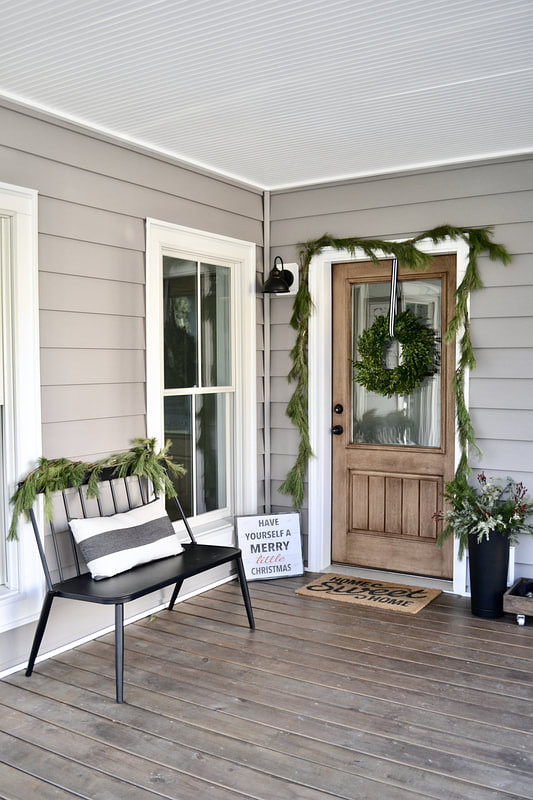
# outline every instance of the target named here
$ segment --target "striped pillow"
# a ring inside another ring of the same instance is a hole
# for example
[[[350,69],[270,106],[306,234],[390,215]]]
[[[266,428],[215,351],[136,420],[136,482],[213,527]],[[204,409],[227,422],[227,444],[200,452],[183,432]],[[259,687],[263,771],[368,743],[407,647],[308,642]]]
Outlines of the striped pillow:
[[[69,524],[82,556],[93,578],[97,580],[109,577],[128,570],[137,565],[180,553],[183,549],[173,529],[171,521],[158,500],[146,505],[112,516],[70,520]]]

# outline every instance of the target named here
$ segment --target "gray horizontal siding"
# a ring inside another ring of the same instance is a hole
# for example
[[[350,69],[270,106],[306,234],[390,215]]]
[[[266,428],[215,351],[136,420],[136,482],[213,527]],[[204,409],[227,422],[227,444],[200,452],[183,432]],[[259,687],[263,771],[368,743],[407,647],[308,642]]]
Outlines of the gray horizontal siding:
[[[89,313],[101,315],[122,315],[130,317],[145,317],[145,302],[144,287],[136,283],[121,282],[61,273],[53,273],[41,271],[39,279],[40,293],[40,308],[46,310]]]
[[[135,383],[131,383],[47,386],[42,386],[42,421],[46,424],[82,420],[144,415],[146,410],[145,393],[145,387],[143,382]]]
[[[533,342],[533,320],[531,316],[515,318],[501,316],[492,318],[478,318],[473,320],[472,329],[472,341],[476,350],[483,348],[495,349],[502,348],[521,348],[530,346]],[[520,292],[522,287],[517,287],[516,292]]]
[[[257,190],[196,170],[32,113],[15,109],[8,104],[0,107],[0,180],[38,190],[42,423],[43,454],[48,458],[63,457],[89,461],[128,448],[133,438],[146,435],[145,376],[145,218],[149,217],[249,241],[257,244],[258,284],[262,273],[262,195]],[[45,638],[42,651],[67,644],[112,622],[96,609],[81,617],[66,606],[60,626],[53,628],[55,639]],[[27,656],[33,625],[3,634],[1,644],[13,665]],[[257,340],[259,419],[263,421],[262,314],[258,318]],[[263,427],[258,430],[258,503],[264,504]],[[151,597],[131,604],[127,614],[145,612],[161,599]]]
[[[108,349],[143,349],[145,345],[144,317],[127,316],[114,314],[99,314],[96,318],[94,313],[57,310],[42,310],[40,316],[40,343],[42,348]]]
[[[124,383],[132,383],[145,382],[145,350],[105,349],[106,350],[91,349],[44,348],[41,352],[41,360],[42,386]]]
[[[514,409],[513,413],[509,414],[507,409],[497,408],[477,408],[472,410],[471,415],[475,430],[490,431],[493,440],[533,441],[533,425],[531,425],[531,411],[527,409]]]
[[[340,236],[361,236],[385,238],[408,237],[445,222],[457,226],[482,226],[495,223],[506,224],[530,221],[532,216],[533,192],[521,192],[516,195],[499,192],[493,196],[475,197],[475,203],[469,197],[430,203],[422,202],[404,206],[385,205],[380,209],[371,208],[312,217],[301,217],[272,222],[272,241],[284,245],[316,238],[326,232]],[[345,234],[338,231],[351,231]]]
[[[520,345],[513,349],[509,348],[478,349],[476,355],[476,367],[472,374],[477,378],[511,378],[522,379],[526,376],[533,376],[533,347],[526,347],[524,342],[524,346]]]
[[[73,460],[87,460],[87,437],[90,438],[91,457],[98,453],[119,451],[128,447],[132,440],[142,434],[145,417],[141,415],[123,416],[60,422],[43,424],[43,450],[49,458],[62,458],[67,451]]]
[[[262,195],[257,190],[193,169],[52,120],[7,106],[0,108],[0,168],[3,181],[36,189],[39,194],[39,238],[41,369],[44,455],[91,458],[98,454],[126,448],[134,436],[145,436],[145,218],[152,217],[257,243],[258,272],[262,272]],[[257,333],[258,362],[262,364],[262,322]]]
[[[385,197],[387,206],[402,206],[479,197],[494,193],[495,186],[500,193],[530,191],[533,184],[533,162],[518,160],[512,163],[496,163],[480,166],[466,166],[401,176],[380,177],[352,183],[341,183],[278,193],[271,214],[273,221],[286,220],[298,217],[329,216],[357,210],[381,209]]]
[[[515,285],[509,286],[502,285],[495,287],[485,287],[483,291],[476,291],[471,294],[471,316],[476,319],[485,318],[493,319],[498,318],[511,318],[521,317],[531,319],[530,314],[533,307],[533,286],[525,284],[519,287]],[[504,272],[512,272],[512,267]]]
[[[479,378],[475,371],[471,373],[470,384],[470,406],[472,410],[479,408],[499,408],[509,412],[522,409],[529,410],[533,409],[533,381],[532,377],[526,378],[500,379],[491,378],[489,379]],[[478,429],[476,434],[487,436],[491,430]]]
[[[480,274],[487,287],[471,296],[472,335],[478,366],[470,375],[469,401],[478,439],[483,455],[476,468],[485,468],[497,475],[511,473],[533,488],[533,158],[521,157],[400,175],[310,187],[271,194],[271,241],[273,256],[280,255],[287,261],[295,260],[297,243],[328,233],[340,238],[351,236],[393,238],[405,238],[444,223],[460,226],[493,226],[495,241],[504,244],[513,256],[513,263],[507,268],[484,255],[479,260]],[[288,369],[291,332],[288,326],[289,314],[286,308],[273,303],[272,439],[279,451],[272,457],[273,503],[287,504],[286,497],[276,497],[276,487],[294,461],[296,450],[293,438],[287,435],[287,422],[283,412],[292,391],[282,373]],[[525,544],[520,553],[528,552]]]
[[[172,197],[181,197],[193,202],[206,203],[216,208],[228,208],[234,213],[261,219],[262,215],[262,196],[257,190],[251,190],[233,181],[215,176],[194,168],[178,165],[170,159],[150,154],[123,143],[118,143],[84,131],[78,132],[74,127],[41,118],[37,114],[0,107],[0,128],[2,132],[2,144],[15,152],[34,155],[46,161],[82,169],[94,174],[116,179],[123,183],[149,187]]]
[[[93,277],[133,283],[144,284],[145,280],[145,274],[144,253],[98,243],[45,234],[41,232],[39,239],[39,262],[41,271]]]

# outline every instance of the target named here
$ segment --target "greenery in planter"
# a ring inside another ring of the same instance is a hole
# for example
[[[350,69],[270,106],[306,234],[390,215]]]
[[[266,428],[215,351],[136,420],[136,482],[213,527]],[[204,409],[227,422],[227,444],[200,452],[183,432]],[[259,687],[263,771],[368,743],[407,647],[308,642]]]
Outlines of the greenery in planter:
[[[438,540],[439,545],[453,534],[457,537],[459,544],[459,555],[461,559],[468,546],[469,536],[475,536],[478,542],[490,538],[492,533],[507,535],[512,543],[517,543],[519,533],[533,533],[533,525],[525,522],[533,513],[533,502],[522,483],[517,483],[509,476],[505,482],[500,480],[488,480],[483,471],[477,475],[478,487],[474,487],[468,484],[458,487],[454,480],[446,485],[443,495],[450,505],[450,509],[434,514],[435,519],[444,521],[446,524]]]
[[[111,470],[117,478],[132,475],[144,476],[151,481],[156,493],[172,497],[177,494],[170,478],[186,474],[182,465],[175,464],[168,453],[171,443],[167,442],[164,448],[156,452],[156,439],[137,438],[133,440],[131,448],[124,452],[108,456],[98,461],[90,463],[74,462],[64,458],[49,460],[45,458],[39,459],[37,467],[28,474],[19,484],[11,499],[13,514],[8,539],[13,540],[17,538],[17,522],[22,513],[28,517],[39,493],[44,493],[44,513],[47,520],[52,519],[52,494],[72,486],[77,487],[87,480],[87,497],[94,497],[98,496],[98,483],[103,470]]]
[[[437,371],[438,363],[436,348],[436,332],[424,325],[412,312],[406,310],[396,315],[394,336],[402,346],[402,362],[392,369],[387,369],[383,363],[385,348],[390,341],[389,334],[389,316],[378,316],[370,328],[362,332],[358,339],[357,346],[361,359],[353,362],[354,380],[364,386],[367,390],[388,397],[395,394],[408,395],[428,377],[433,375]]]
[[[304,482],[308,461],[312,455],[308,419],[308,378],[307,349],[309,320],[313,310],[313,304],[309,289],[309,267],[312,259],[326,248],[346,251],[354,255],[358,249],[377,265],[384,255],[397,258],[400,264],[414,270],[425,270],[434,257],[418,249],[417,244],[428,239],[437,244],[445,239],[462,240],[467,244],[469,255],[465,274],[455,294],[455,311],[443,339],[445,344],[453,341],[455,336],[460,333],[458,365],[453,379],[459,444],[461,453],[454,481],[457,488],[466,487],[470,473],[468,462],[468,450],[479,453],[475,440],[475,432],[466,406],[464,386],[466,369],[475,369],[475,359],[470,333],[470,321],[468,311],[468,299],[471,291],[483,287],[476,262],[479,255],[486,252],[491,260],[498,260],[507,266],[512,258],[503,246],[492,241],[492,227],[472,228],[443,225],[424,232],[409,240],[401,242],[356,237],[337,238],[325,233],[321,238],[298,244],[298,254],[300,270],[300,284],[295,300],[290,324],[297,331],[296,342],[291,352],[292,366],[288,376],[289,382],[296,382],[296,387],[287,407],[287,414],[300,433],[297,460],[278,490],[292,497],[294,508],[301,508],[304,496]]]

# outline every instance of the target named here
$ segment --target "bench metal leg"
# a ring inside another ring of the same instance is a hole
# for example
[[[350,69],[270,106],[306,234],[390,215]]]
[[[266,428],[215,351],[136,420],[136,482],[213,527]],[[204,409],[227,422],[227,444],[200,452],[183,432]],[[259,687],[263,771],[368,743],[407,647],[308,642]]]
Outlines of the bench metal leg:
[[[249,623],[249,627],[254,630],[255,624],[251,602],[243,564],[241,555],[236,559],[239,581]]]
[[[182,585],[184,581],[184,579],[182,579],[177,582],[175,586],[169,603],[168,610],[172,611],[173,608],[178,595]]]
[[[48,592],[45,597],[35,634],[25,675],[29,677],[32,674],[34,665],[45,630],[53,600],[55,594]]]
[[[115,659],[116,681],[116,703],[123,703],[123,689],[124,667],[124,608],[123,604],[119,603],[115,605]]]

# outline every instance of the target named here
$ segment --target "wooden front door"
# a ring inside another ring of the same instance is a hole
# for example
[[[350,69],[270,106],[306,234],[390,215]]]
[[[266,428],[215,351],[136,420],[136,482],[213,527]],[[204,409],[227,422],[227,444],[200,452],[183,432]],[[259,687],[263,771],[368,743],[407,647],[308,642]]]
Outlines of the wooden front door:
[[[333,265],[333,398],[332,431],[333,470],[332,481],[332,558],[334,562],[392,571],[452,578],[452,545],[450,540],[443,548],[436,547],[437,525],[432,515],[441,505],[441,493],[445,482],[453,478],[455,427],[452,381],[455,365],[455,345],[441,346],[439,370],[407,396],[394,395],[390,398],[369,392],[353,380],[352,360],[357,360],[357,340],[362,331],[370,327],[377,316],[388,314],[392,261],[384,260],[379,266],[367,261]],[[453,312],[456,281],[455,255],[436,256],[428,271],[419,274],[405,268],[399,272],[400,297],[398,311],[409,310],[437,332],[439,342]]]

